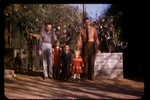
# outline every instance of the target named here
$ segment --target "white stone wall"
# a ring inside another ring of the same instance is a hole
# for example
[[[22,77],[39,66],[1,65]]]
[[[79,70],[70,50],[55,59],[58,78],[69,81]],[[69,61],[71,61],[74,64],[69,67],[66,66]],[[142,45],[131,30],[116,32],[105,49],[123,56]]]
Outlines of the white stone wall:
[[[96,55],[94,67],[94,76],[98,78],[99,77],[105,78],[109,78],[113,79],[111,78],[123,77],[123,53],[97,53]]]

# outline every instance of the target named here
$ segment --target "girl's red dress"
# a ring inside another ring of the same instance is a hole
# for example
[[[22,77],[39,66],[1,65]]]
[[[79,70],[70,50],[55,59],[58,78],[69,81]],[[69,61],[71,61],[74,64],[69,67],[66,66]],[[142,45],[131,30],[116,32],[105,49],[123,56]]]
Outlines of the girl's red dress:
[[[74,55],[72,62],[72,67],[70,68],[70,72],[74,74],[79,74],[83,72],[82,69],[82,68],[84,65],[83,61],[81,56],[78,56],[77,59]]]

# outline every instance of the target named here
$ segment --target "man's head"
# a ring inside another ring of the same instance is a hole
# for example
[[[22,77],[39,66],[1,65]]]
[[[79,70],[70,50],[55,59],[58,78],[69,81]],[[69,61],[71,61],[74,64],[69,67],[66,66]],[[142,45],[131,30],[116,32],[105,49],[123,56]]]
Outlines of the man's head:
[[[51,23],[46,23],[46,28],[47,32],[50,32],[52,28],[52,27]]]
[[[85,26],[91,25],[91,20],[89,18],[85,18],[84,21]]]

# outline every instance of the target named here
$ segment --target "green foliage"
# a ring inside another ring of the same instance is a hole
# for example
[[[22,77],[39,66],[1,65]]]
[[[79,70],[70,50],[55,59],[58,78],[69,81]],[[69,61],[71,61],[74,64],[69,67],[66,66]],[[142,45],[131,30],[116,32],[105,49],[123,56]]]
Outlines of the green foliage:
[[[97,27],[98,33],[101,33],[98,35],[102,36],[101,35],[103,36],[104,35],[106,39],[107,46],[109,50],[108,52],[113,52],[117,46],[121,43],[122,39],[122,35],[123,21],[124,16],[123,16],[124,14],[122,5],[116,5],[112,4],[103,17],[101,17],[95,22]],[[115,36],[111,36],[113,37],[111,41],[112,42],[111,44],[113,44],[113,50],[111,46],[109,43],[110,40],[107,38],[111,37],[109,35],[112,31],[114,35]],[[101,37],[98,38],[101,40]]]
[[[40,28],[38,28],[46,22],[52,22],[50,23],[55,24],[59,23],[60,20],[65,21],[64,23],[68,25],[69,24],[71,24],[75,22],[79,22],[78,25],[81,23],[81,19],[80,16],[82,16],[78,14],[79,9],[76,8],[65,4],[10,4],[12,5],[8,5],[5,10],[5,15],[6,21],[14,21],[21,24],[19,24],[19,25],[28,29],[33,29],[35,31],[40,30]],[[72,27],[74,27],[73,25]]]
[[[76,36],[79,31],[79,26],[81,26],[82,16],[81,18],[82,14],[79,10],[79,8],[66,4],[9,4],[4,11],[5,19],[6,22],[9,22],[8,21],[17,23],[18,28],[23,31],[21,32],[34,33],[38,33],[42,30],[45,23],[47,22],[51,22],[56,33],[59,33],[56,35],[61,35],[62,33],[67,34],[73,34],[69,36],[71,37],[70,38],[75,35]],[[73,40],[72,40],[68,43],[71,44]],[[60,29],[57,28],[60,27]]]

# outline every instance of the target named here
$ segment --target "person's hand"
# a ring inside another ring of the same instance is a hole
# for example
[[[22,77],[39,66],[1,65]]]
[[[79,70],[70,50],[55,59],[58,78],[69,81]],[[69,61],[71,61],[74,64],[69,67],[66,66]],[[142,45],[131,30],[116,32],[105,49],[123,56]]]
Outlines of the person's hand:
[[[43,55],[42,54],[41,50],[39,50],[39,56]]]
[[[97,48],[96,53],[100,53],[102,52],[98,49]]]
[[[70,64],[70,68],[72,65],[73,64]]]
[[[52,55],[52,60],[53,66],[55,62],[54,61],[54,55]]]

